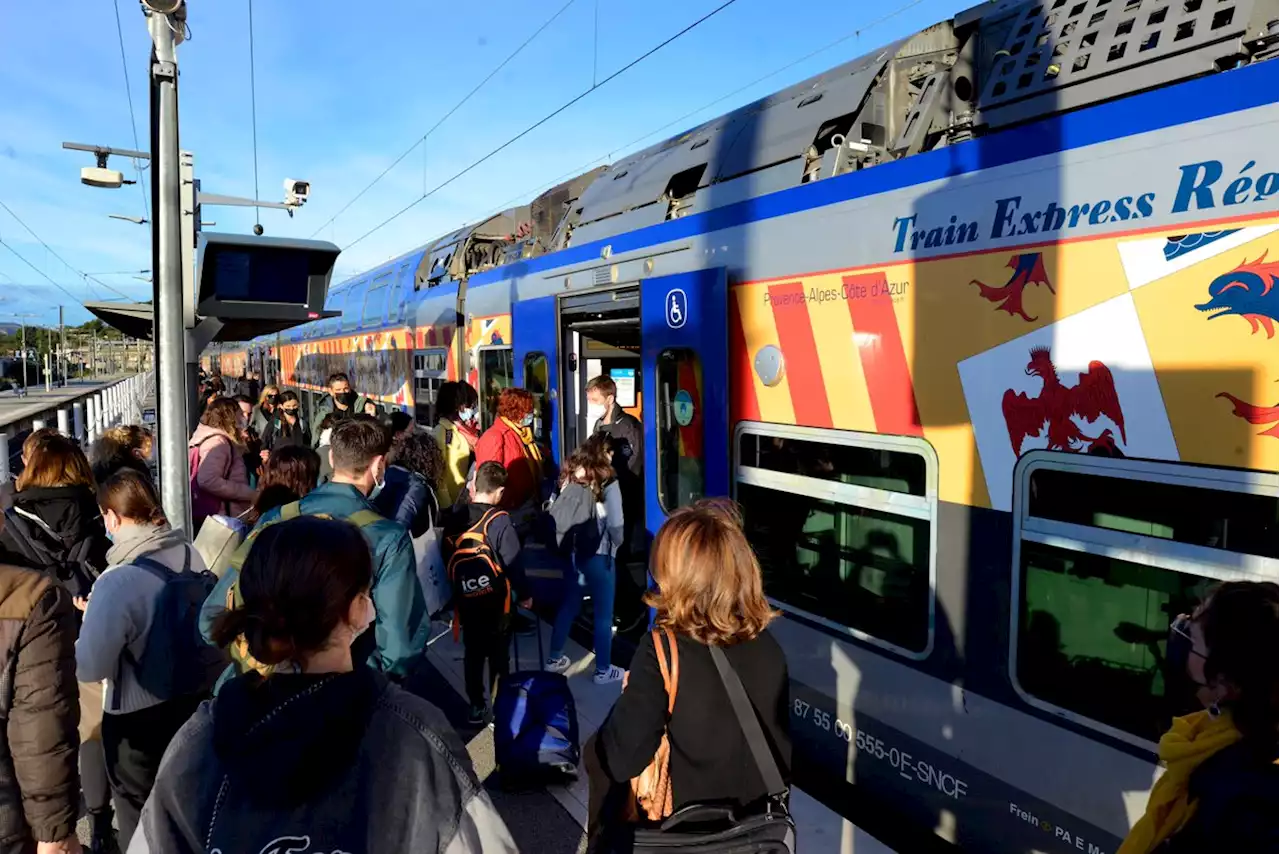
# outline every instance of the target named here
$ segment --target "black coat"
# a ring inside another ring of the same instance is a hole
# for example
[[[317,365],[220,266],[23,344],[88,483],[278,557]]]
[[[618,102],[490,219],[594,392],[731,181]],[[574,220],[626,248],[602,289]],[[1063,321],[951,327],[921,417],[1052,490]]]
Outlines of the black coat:
[[[722,802],[745,806],[769,795],[707,646],[681,635],[678,639],[679,675],[675,705],[669,724],[666,717],[667,701],[653,643],[647,638],[640,643],[631,664],[628,685],[601,728],[595,743],[599,763],[612,782],[624,783],[640,773],[652,760],[665,726],[669,726],[671,752],[669,766],[675,810],[692,803]],[[784,779],[789,782],[791,753],[788,674],[783,650],[768,630],[752,640],[725,648],[726,656],[737,673],[756,712]]]
[[[1198,854],[1215,851],[1245,854],[1272,854],[1280,844],[1280,823],[1277,810],[1278,769],[1276,744],[1259,745],[1246,739],[1223,749],[1207,759],[1192,772],[1189,782],[1190,797],[1196,802],[1196,811],[1180,830],[1156,849],[1155,854]]]
[[[261,438],[262,447],[269,451],[288,445],[294,445],[308,448],[312,447],[311,431],[305,420],[300,416],[296,423],[289,426],[278,413],[268,422]]]
[[[23,511],[40,519],[56,536],[50,537],[35,521],[27,526],[49,550],[64,555],[84,540],[90,540],[85,560],[97,576],[108,566],[106,554],[110,546],[95,495],[89,487],[67,486],[63,487],[29,487],[15,494],[13,512]],[[8,525],[0,533],[0,563],[43,570],[48,568],[38,564],[16,541]],[[88,596],[87,586],[61,578],[73,596]]]
[[[439,510],[434,490],[421,475],[397,465],[392,465],[386,470],[384,487],[373,501],[374,507],[385,517],[406,526],[412,537],[420,537],[436,524]]]

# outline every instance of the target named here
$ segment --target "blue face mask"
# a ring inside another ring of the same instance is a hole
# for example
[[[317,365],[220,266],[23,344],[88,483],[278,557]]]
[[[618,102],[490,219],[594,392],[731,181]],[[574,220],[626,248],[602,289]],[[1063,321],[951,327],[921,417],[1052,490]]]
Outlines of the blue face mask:
[[[529,427],[533,425],[534,421],[534,416],[531,412],[521,419],[520,423],[522,427]]]

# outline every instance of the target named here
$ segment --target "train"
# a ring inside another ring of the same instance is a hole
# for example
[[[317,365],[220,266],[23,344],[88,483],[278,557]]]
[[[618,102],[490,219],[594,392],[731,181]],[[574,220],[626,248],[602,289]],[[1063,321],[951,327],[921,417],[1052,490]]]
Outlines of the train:
[[[329,372],[346,371],[358,392],[431,425],[441,382],[464,378],[479,389],[487,425],[499,390],[520,385],[536,394],[539,434],[558,458],[587,436],[585,382],[602,373],[616,380],[619,403],[644,421],[645,527],[655,532],[670,510],[705,495],[732,496],[742,507],[789,660],[796,783],[858,826],[901,849],[1110,854],[1142,811],[1157,770],[1155,744],[1182,696],[1161,662],[1169,622],[1221,579],[1278,579],[1278,307],[1277,6],[1242,0],[995,0],[552,188],[535,199],[440,238],[331,288],[325,318],[214,356],[226,374],[255,368],[318,407]]]

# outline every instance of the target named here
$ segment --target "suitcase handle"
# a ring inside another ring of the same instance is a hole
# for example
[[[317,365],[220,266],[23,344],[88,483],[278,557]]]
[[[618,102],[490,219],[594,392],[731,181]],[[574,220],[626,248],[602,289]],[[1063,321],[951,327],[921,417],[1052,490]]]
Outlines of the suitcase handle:
[[[532,617],[535,627],[539,657],[536,670],[544,670],[546,660],[541,632],[540,620],[533,611],[529,610],[528,614]],[[518,641],[519,633],[512,627],[513,660],[512,672],[519,672],[520,666]],[[513,608],[513,614],[518,615],[522,613],[518,605]]]

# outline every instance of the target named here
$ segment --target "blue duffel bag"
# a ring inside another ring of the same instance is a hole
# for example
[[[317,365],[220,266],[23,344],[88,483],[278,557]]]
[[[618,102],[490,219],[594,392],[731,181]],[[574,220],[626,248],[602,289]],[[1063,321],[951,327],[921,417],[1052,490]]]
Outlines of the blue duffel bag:
[[[503,784],[511,786],[531,785],[576,778],[580,759],[579,727],[574,700],[566,676],[538,669],[514,672],[500,680],[493,706],[493,719],[496,765]],[[514,667],[519,668],[518,640],[513,634]],[[538,634],[539,666],[545,660],[540,628]]]

